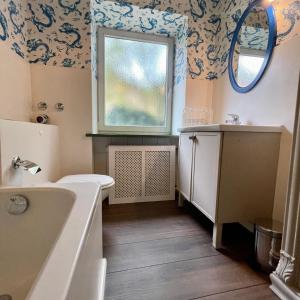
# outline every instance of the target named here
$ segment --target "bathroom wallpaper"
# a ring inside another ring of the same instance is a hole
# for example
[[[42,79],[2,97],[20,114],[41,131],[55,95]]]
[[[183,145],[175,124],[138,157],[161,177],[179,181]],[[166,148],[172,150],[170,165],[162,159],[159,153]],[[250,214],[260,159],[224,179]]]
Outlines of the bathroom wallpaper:
[[[76,0],[72,1],[62,0],[46,0],[42,1],[28,1],[27,8],[27,20],[28,24],[27,37],[27,52],[29,63],[39,63],[52,66],[75,67],[84,68],[90,65],[91,60],[90,43],[91,36],[90,31],[90,2],[87,0]]]
[[[0,7],[0,42],[7,43],[16,54],[26,59],[31,63],[37,63],[54,66],[73,67],[85,68],[90,67],[91,59],[91,23],[90,0],[1,0]],[[174,14],[186,15],[188,19],[187,43],[188,53],[188,72],[191,78],[208,79],[216,79],[227,70],[228,51],[235,27],[241,15],[249,3],[249,0],[183,0],[179,1],[167,0],[134,0],[128,1],[120,0],[116,3],[123,11],[127,10],[122,18],[131,18],[131,4],[147,9],[165,11],[165,23],[168,24],[168,19]],[[275,8],[278,22],[278,45],[300,33],[300,0],[275,0],[273,4]],[[164,31],[164,27],[160,28],[160,23],[150,22],[143,27]],[[105,21],[104,12],[98,12],[103,15],[103,21]]]
[[[89,66],[91,61],[90,48],[90,0],[76,0],[72,1],[66,0],[46,0],[42,1],[30,0],[1,0],[0,7],[0,40],[5,42],[20,56],[26,59],[30,63],[37,63],[54,66],[73,67],[79,67],[83,68]]]
[[[23,58],[25,58],[26,46],[26,34],[27,30],[26,13],[26,7],[23,0],[1,0],[0,5],[0,42],[6,42],[9,47],[18,55]]]

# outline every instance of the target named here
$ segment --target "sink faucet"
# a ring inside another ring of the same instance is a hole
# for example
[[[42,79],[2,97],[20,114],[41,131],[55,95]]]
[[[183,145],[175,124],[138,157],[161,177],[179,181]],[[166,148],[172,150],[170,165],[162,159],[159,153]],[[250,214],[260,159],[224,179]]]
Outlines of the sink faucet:
[[[225,122],[226,124],[239,125],[241,124],[239,115],[235,114],[229,114],[227,115],[231,117],[231,119],[227,119]]]

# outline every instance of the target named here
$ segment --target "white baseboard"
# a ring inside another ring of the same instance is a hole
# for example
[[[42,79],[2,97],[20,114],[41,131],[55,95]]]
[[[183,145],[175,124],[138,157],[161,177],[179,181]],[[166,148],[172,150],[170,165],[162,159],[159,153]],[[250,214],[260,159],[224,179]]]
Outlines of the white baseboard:
[[[270,288],[280,299],[285,300],[300,300],[300,291],[298,291],[294,290],[288,286],[274,274],[271,274],[270,277],[272,283],[270,287]]]

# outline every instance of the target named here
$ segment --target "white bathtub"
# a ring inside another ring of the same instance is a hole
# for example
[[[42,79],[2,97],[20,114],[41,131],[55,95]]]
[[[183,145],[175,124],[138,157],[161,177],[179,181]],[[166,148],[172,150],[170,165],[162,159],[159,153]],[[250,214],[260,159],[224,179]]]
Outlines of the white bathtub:
[[[100,186],[93,183],[78,183],[74,184],[51,184],[42,187],[20,188],[0,188],[0,295],[6,294],[11,295],[13,300],[61,300],[70,299],[74,300],[81,299],[98,300],[103,298],[104,290],[106,263],[102,256],[102,201],[98,201],[101,191]],[[7,205],[12,195],[24,195],[29,201],[29,209],[20,215],[12,215],[7,212]]]

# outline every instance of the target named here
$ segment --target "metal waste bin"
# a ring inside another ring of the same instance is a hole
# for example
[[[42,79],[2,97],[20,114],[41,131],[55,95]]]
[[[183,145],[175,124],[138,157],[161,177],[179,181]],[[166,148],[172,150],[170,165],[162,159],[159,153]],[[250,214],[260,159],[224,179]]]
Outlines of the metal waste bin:
[[[280,253],[282,237],[282,232],[283,224],[277,221],[270,219],[257,219],[255,226],[255,252],[256,260],[260,268],[264,271],[268,273],[273,272],[276,268],[280,258]]]

